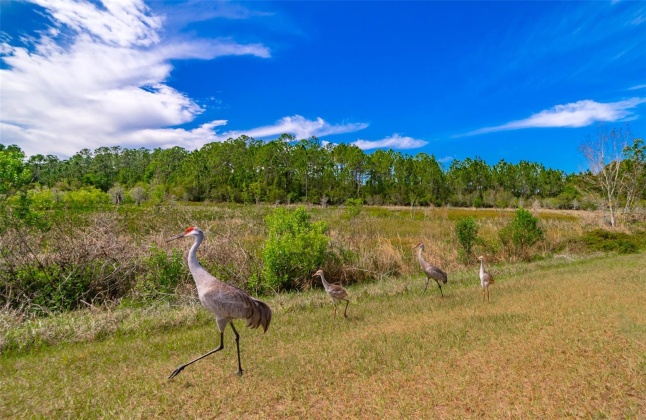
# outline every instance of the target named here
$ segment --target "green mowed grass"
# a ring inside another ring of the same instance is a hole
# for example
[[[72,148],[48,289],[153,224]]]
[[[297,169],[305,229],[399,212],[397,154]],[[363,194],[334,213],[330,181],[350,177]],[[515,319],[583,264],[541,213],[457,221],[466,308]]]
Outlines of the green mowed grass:
[[[552,418],[565,417],[606,418],[645,418],[646,412],[646,259],[642,254],[588,260],[511,275],[499,275],[491,289],[491,304],[482,304],[476,269],[471,286],[448,284],[442,299],[434,283],[423,298],[418,297],[423,287],[422,276],[400,280],[402,287],[383,286],[392,292],[374,294],[365,291],[380,285],[363,285],[350,288],[354,297],[348,311],[349,319],[333,318],[331,305],[288,305],[296,296],[268,300],[276,310],[268,333],[247,329],[238,320],[244,375],[238,378],[233,333],[227,328],[224,350],[185,369],[173,381],[165,379],[178,365],[216,347],[219,339],[215,323],[161,332],[108,337],[102,341],[53,346],[23,354],[3,355],[0,361],[0,417],[71,417],[176,418],[303,417],[425,417]]]

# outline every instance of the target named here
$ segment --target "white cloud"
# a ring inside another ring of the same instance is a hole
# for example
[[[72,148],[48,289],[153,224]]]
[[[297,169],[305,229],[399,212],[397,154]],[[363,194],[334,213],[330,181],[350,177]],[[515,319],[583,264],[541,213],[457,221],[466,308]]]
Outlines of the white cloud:
[[[104,0],[101,8],[88,0],[33,0],[51,20],[51,27],[34,37],[23,37],[30,47],[12,45],[7,37],[0,38],[0,59],[6,64],[0,71],[0,136],[3,144],[17,144],[28,155],[39,153],[68,156],[82,149],[116,145],[154,147],[178,145],[194,148],[217,138],[214,128],[227,122],[215,120],[192,130],[170,128],[193,121],[204,109],[193,100],[165,83],[172,69],[171,59],[211,59],[225,55],[250,55],[265,58],[270,56],[270,50],[261,44],[240,44],[230,39],[164,39],[163,34],[163,17],[154,15],[141,0],[122,1]]]
[[[142,0],[121,1],[117,0],[103,0],[104,11],[88,1],[50,0],[32,0],[32,2],[46,9],[58,25],[66,25],[77,33],[85,33],[96,38],[106,44],[124,47],[129,47],[134,45],[149,46],[159,42],[158,31],[161,27],[163,19],[158,16],[151,15]]]
[[[396,133],[391,136],[380,140],[373,141],[360,139],[352,143],[363,150],[366,150],[380,148],[405,149],[412,149],[422,147],[428,143],[427,141],[411,138],[413,137],[404,136]]]
[[[633,116],[630,110],[645,102],[646,98],[632,98],[626,100],[608,103],[601,103],[590,100],[583,100],[563,105],[557,105],[550,109],[542,111],[525,119],[514,121],[498,126],[482,128],[465,134],[466,135],[474,135],[500,131],[504,131],[531,128],[562,127],[578,128],[590,125],[596,122],[612,122],[624,120]]]
[[[358,131],[365,128],[369,125],[365,123],[351,123],[336,125],[331,125],[320,117],[315,120],[309,120],[299,115],[295,115],[282,118],[272,125],[255,128],[247,130],[237,130],[224,132],[216,137],[220,142],[229,138],[236,138],[243,135],[259,139],[264,139],[272,137],[277,137],[285,133],[294,135],[297,140],[309,138],[313,136],[320,137],[330,135],[346,133]]]

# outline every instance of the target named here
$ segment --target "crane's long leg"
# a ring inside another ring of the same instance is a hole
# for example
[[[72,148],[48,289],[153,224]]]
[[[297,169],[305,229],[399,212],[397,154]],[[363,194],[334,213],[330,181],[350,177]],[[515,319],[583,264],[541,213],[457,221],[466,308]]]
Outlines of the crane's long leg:
[[[426,284],[424,289],[421,295],[419,296],[422,297],[427,289],[430,279],[428,277],[426,283]]]
[[[349,300],[344,300],[346,301],[346,305],[344,311],[344,316],[345,318],[349,317],[347,315],[347,309],[349,302]]]
[[[168,379],[171,379],[178,375],[184,368],[206,357],[223,349],[224,348],[223,341],[223,332],[220,332],[220,344],[218,347],[211,351],[191,361],[180,366],[172,372]],[[236,335],[237,337],[237,333],[236,331]],[[235,328],[234,331],[235,333]]]
[[[241,365],[241,360],[239,344],[239,339],[240,337],[232,322],[230,324],[235,336],[235,340],[236,344],[238,361],[238,369],[237,374],[242,376],[243,372]]]
[[[443,297],[443,293],[442,288],[439,282],[437,282],[439,288],[441,293],[442,298]]]

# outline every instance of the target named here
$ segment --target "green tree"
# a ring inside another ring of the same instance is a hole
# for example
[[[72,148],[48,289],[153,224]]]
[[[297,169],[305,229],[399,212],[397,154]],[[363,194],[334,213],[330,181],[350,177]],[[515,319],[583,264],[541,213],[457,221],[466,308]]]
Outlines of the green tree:
[[[31,173],[28,166],[25,162],[25,154],[19,147],[14,145],[6,146],[0,144],[0,194],[4,195],[14,193],[22,187],[30,182],[31,178]]]
[[[624,147],[623,152],[623,160],[621,166],[623,186],[624,213],[630,212],[636,200],[643,198],[646,191],[646,147],[642,139],[633,139],[633,143]]]

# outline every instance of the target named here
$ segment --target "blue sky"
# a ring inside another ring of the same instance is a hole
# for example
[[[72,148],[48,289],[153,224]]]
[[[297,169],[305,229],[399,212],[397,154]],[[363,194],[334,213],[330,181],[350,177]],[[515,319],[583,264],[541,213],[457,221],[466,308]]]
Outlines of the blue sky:
[[[451,160],[480,157],[488,162],[529,160],[574,173],[586,167],[578,148],[602,124],[611,127],[629,127],[636,138],[646,135],[646,3],[629,1],[605,2],[355,2],[307,1],[268,2],[165,1],[0,0],[0,143],[18,145],[28,154],[54,154],[64,158],[86,147],[114,146],[147,148],[181,146],[193,151],[206,143],[244,134],[260,139],[274,139],[284,132],[303,139],[314,135],[326,142],[356,144],[367,152],[387,147],[412,155],[425,151],[449,166]]]

